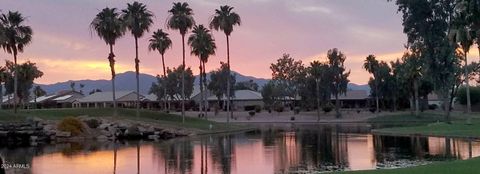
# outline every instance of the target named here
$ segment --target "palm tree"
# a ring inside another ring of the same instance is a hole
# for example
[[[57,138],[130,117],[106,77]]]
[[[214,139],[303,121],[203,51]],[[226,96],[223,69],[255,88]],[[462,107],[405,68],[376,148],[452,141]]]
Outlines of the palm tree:
[[[148,32],[150,27],[153,23],[153,13],[146,9],[146,5],[135,1],[133,4],[127,3],[127,9],[122,10],[122,14],[121,18],[125,24],[128,30],[130,30],[132,35],[134,36],[135,42],[135,57],[136,79],[136,90],[137,94],[136,109],[136,116],[139,117],[140,102],[139,79],[139,68],[138,47],[138,38],[142,37],[145,32]]]
[[[403,75],[409,82],[413,87],[413,100],[415,100],[410,103],[414,103],[415,112],[415,116],[419,117],[419,80],[421,79],[423,70],[422,67],[422,63],[420,58],[416,52],[412,52],[414,53],[405,53],[402,58],[402,59],[404,63],[404,70]]]
[[[116,92],[115,83],[115,62],[113,50],[113,46],[115,45],[117,39],[123,36],[125,32],[125,26],[118,16],[120,16],[116,8],[109,8],[107,7],[97,14],[93,20],[90,25],[91,29],[93,29],[101,39],[105,41],[106,44],[109,45],[110,51],[108,58],[109,63],[111,72],[112,93],[112,97],[114,112],[114,116],[118,115],[117,114],[117,108],[116,97],[115,90]]]
[[[173,3],[173,7],[169,10],[170,16],[167,21],[167,27],[171,29],[178,30],[179,30],[180,33],[182,37],[182,50],[183,54],[182,69],[183,67],[182,76],[182,93],[181,91],[182,97],[182,124],[185,120],[185,66],[185,35],[189,29],[191,29],[195,24],[195,22],[193,18],[193,11],[186,2],[182,3],[178,2],[177,3]]]
[[[37,104],[37,98],[43,96],[47,94],[46,91],[45,91],[39,86],[35,86],[34,90],[33,88],[34,99],[35,107],[36,109],[38,105]]]
[[[199,25],[194,27],[192,31],[193,33],[188,39],[188,43],[191,47],[191,54],[199,57],[200,61],[200,92],[201,96],[200,109],[200,113],[203,110],[202,103],[205,104],[205,96],[203,91],[204,85],[204,80],[206,75],[205,70],[205,64],[208,60],[208,57],[215,54],[216,45],[212,35],[211,35],[209,30],[207,29],[202,25]],[[207,114],[205,109],[205,116]]]
[[[25,18],[19,12],[15,11],[15,12],[10,11],[6,14],[2,14],[0,17],[0,25],[3,31],[4,41],[0,43],[2,48],[9,54],[13,54],[14,60],[15,69],[14,74],[14,113],[17,113],[17,101],[18,96],[17,92],[18,88],[17,63],[17,56],[19,52],[23,52],[25,46],[31,43],[33,32],[30,26],[23,25]]]
[[[216,9],[213,17],[210,23],[210,28],[212,28],[216,30],[223,30],[226,36],[227,46],[227,64],[228,74],[230,74],[230,64],[229,43],[229,37],[233,30],[234,25],[240,25],[241,23],[241,19],[240,17],[237,13],[233,12],[232,13],[233,7],[226,5],[225,6],[221,6],[220,9]],[[227,78],[227,112],[231,111],[230,110],[230,87],[231,89],[230,82],[230,78]],[[229,117],[233,117],[233,113],[231,112]],[[227,122],[229,122],[229,118],[227,115]]]
[[[379,63],[376,59],[374,55],[369,55],[364,62],[363,67],[366,70],[374,76],[375,90],[376,107],[376,111],[378,114],[379,110],[379,100],[378,81],[378,73]]]
[[[163,76],[164,80],[163,81],[164,85],[163,85],[165,101],[164,99],[164,106],[165,112],[167,109],[167,99],[168,101],[167,94],[166,85],[165,85],[167,77],[166,74],[166,70],[164,58],[164,55],[167,49],[171,48],[172,44],[172,42],[168,36],[168,33],[163,32],[160,28],[158,30],[154,32],[150,40],[149,41],[150,43],[148,47],[150,51],[152,51],[156,50],[161,54],[162,58],[163,72]]]

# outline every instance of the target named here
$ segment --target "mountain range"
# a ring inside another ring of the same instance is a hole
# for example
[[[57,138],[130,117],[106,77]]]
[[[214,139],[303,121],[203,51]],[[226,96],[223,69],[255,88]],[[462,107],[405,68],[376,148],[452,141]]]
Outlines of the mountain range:
[[[76,84],[75,89],[80,91],[79,84],[83,84],[85,88],[81,89],[85,94],[93,90],[98,89],[105,91],[111,91],[111,81],[106,79],[101,79],[97,80],[72,80],[50,84],[37,84],[49,94],[54,93],[58,91],[65,90],[69,90],[72,88],[70,86],[72,82]],[[117,74],[115,83],[117,91],[132,90],[136,90],[135,76],[135,72],[131,71],[126,72]],[[156,82],[156,77],[152,75],[148,74],[140,73],[140,93],[147,94],[150,87],[152,83]],[[251,76],[247,76],[236,72],[231,72],[236,75],[236,81],[238,82],[252,80],[260,86],[260,87],[266,84],[271,79],[259,78]],[[369,91],[371,89],[366,85],[360,85],[352,83],[348,83],[348,88],[351,90],[365,90]],[[195,84],[197,87],[199,83],[197,74],[195,77]],[[207,79],[211,75],[207,74]]]

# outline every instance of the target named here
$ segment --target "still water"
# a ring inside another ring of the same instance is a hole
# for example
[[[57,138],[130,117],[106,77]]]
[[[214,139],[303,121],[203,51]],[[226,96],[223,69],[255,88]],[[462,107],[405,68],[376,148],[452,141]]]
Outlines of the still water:
[[[68,174],[127,174],[140,173],[144,174],[171,173],[192,173],[196,174],[211,173],[259,174],[278,173],[307,173],[319,171],[344,170],[360,170],[381,168],[393,163],[402,165],[411,164],[422,164],[429,161],[442,160],[454,158],[459,159],[466,159],[480,155],[480,141],[475,140],[455,139],[431,137],[401,137],[379,136],[369,134],[373,126],[367,125],[261,125],[259,130],[242,133],[201,136],[177,139],[160,142],[91,142],[69,143],[50,145],[41,145],[37,147],[0,147],[0,157],[4,164],[20,164],[24,166],[0,171],[0,173]]]

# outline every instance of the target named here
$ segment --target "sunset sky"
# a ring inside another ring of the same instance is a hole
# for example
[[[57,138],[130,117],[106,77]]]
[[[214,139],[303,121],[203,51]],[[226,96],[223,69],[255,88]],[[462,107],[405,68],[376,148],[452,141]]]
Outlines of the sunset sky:
[[[231,59],[232,69],[245,75],[267,78],[271,77],[269,65],[284,53],[288,53],[296,59],[302,60],[306,64],[316,59],[325,60],[327,49],[338,48],[347,55],[346,67],[352,71],[350,78],[353,83],[365,84],[370,76],[362,69],[361,65],[368,54],[375,54],[381,60],[392,60],[401,57],[407,37],[402,32],[401,18],[394,3],[381,0],[301,0],[197,0],[188,2],[193,10],[196,23],[207,25],[215,9],[224,4],[232,6],[242,19],[242,25],[234,29],[231,38]],[[97,13],[105,7],[125,8],[128,1],[120,0],[14,0],[0,0],[2,12],[18,10],[27,17],[26,23],[32,27],[34,32],[33,41],[18,58],[20,62],[28,60],[36,62],[45,74],[37,83],[51,83],[68,80],[91,79],[110,79],[107,57],[109,48],[89,29],[89,24]],[[141,72],[154,75],[161,72],[161,60],[158,52],[148,52],[147,42],[153,31],[159,28],[166,29],[165,22],[168,16],[167,11],[171,8],[173,1],[159,0],[142,1],[155,16],[154,20],[155,24],[145,36],[139,40],[139,52]],[[115,45],[117,73],[134,70],[134,38],[128,33]],[[165,54],[167,67],[178,66],[181,62],[181,38],[178,31],[166,30],[170,35],[174,46]],[[221,61],[226,61],[225,37],[223,32],[213,31],[217,46],[217,52],[207,63],[207,70],[218,68]],[[191,49],[187,48],[187,66],[194,68],[194,73],[198,72],[199,59],[189,54]],[[0,61],[11,60],[12,56],[0,51]]]

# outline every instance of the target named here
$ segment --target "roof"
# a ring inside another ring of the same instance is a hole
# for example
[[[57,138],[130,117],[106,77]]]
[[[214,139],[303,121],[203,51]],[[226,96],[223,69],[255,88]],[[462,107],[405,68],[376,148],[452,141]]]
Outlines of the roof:
[[[58,97],[52,100],[57,101],[64,100],[68,99],[74,95],[66,95],[64,96]]]
[[[111,102],[113,97],[113,93],[110,91],[106,91],[108,92],[97,92],[82,98],[77,100],[77,101],[82,103],[91,102]],[[137,93],[133,91],[116,91],[115,94],[116,101],[128,95],[132,94],[136,95]],[[143,100],[144,96],[140,95],[141,100]]]
[[[45,96],[41,96],[37,98],[36,97],[36,102],[39,103],[53,98],[54,97],[58,96],[56,95],[43,95]],[[31,103],[35,103],[35,99],[33,99],[29,102]]]
[[[146,99],[152,101],[157,101],[158,97],[154,94],[148,94],[150,95],[146,95],[145,98]]]
[[[350,91],[346,91],[346,93],[338,96],[338,99],[341,100],[361,100],[369,98],[368,93],[366,90],[348,90]],[[331,99],[335,99],[335,95],[334,97],[332,94]]]
[[[258,92],[250,90],[236,90],[235,92],[235,96],[231,98],[233,99],[231,100],[261,100],[263,99],[262,95]],[[215,96],[211,96],[206,99],[208,100],[217,100],[217,97]],[[225,96],[220,99],[222,100],[226,100],[226,98]]]

